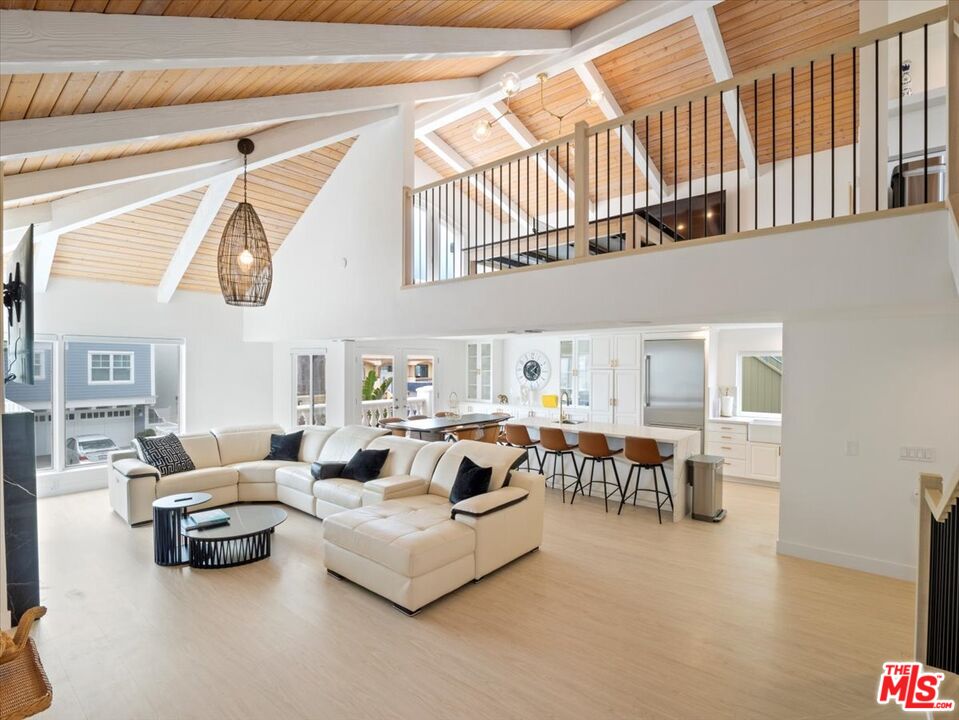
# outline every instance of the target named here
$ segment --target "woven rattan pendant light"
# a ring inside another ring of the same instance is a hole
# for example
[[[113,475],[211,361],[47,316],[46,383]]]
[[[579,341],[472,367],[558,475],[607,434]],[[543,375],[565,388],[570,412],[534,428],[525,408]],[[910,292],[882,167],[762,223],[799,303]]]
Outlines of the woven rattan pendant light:
[[[218,249],[217,265],[220,288],[226,303],[230,305],[250,307],[263,306],[268,299],[272,283],[272,262],[270,249],[263,226],[254,209],[247,201],[247,156],[254,150],[254,144],[248,137],[238,141],[238,148],[244,157],[243,190],[243,201],[237,205],[225,226]]]

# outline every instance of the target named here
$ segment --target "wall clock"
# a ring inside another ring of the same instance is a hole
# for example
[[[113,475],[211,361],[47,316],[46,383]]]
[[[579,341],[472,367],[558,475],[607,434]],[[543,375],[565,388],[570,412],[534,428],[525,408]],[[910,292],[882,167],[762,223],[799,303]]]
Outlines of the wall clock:
[[[542,353],[537,351],[531,351],[520,356],[516,365],[516,376],[521,385],[534,390],[542,389],[549,381],[550,367],[549,359]]]

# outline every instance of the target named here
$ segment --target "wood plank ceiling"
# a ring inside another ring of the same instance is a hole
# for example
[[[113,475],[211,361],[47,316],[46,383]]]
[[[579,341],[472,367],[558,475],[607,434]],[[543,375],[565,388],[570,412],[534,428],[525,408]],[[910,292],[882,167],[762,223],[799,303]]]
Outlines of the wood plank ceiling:
[[[493,70],[508,57],[478,57],[422,61],[238,68],[0,76],[0,121],[173,105],[472,76]],[[624,0],[390,0],[0,0],[0,8],[306,21],[512,28],[572,28],[620,4]],[[203,193],[197,190],[61,237],[52,273],[157,285]],[[797,53],[859,31],[857,0],[779,0],[773,13],[767,0],[726,0],[713,8],[734,74],[775,63]],[[687,18],[593,60],[616,102],[628,113],[713,84],[715,80],[694,20]],[[664,189],[719,170],[739,167],[735,135],[716,97],[669,110],[649,117],[649,128],[637,120],[636,136],[662,174]],[[777,76],[775,112],[785,129],[792,110],[790,95],[795,90],[795,137],[779,129],[775,141],[777,155],[808,153],[813,128],[816,150],[827,148],[834,118],[836,146],[850,143],[853,135],[850,56],[815,65],[814,118],[810,112],[808,67],[796,71],[795,78]],[[350,140],[252,172],[249,191],[275,251],[350,147]],[[479,178],[531,215],[564,208],[573,198],[533,161],[513,163],[499,174]],[[102,148],[87,152],[33,158],[5,165],[6,175],[238,138],[266,125]],[[476,120],[491,118],[481,110],[437,130],[436,135],[472,165],[481,165],[523,149],[499,122],[485,143],[475,142],[470,133]],[[570,133],[575,122],[600,123],[606,119],[596,106],[579,107],[562,124],[541,109],[540,89],[536,85],[511,98],[511,111],[538,141]],[[625,187],[643,191],[646,182],[614,133],[601,133],[592,148],[591,173],[615,179],[609,191],[601,184],[591,192],[593,202],[620,195],[618,178],[622,172]],[[762,164],[773,158],[771,78],[741,89],[742,108]],[[215,265],[218,237],[241,192],[235,185],[181,283],[183,289],[218,292]],[[547,107],[563,112],[579,104],[589,92],[572,69],[548,79],[543,99]],[[443,177],[456,172],[422,142],[416,142],[416,155]],[[575,180],[572,147],[567,158],[565,143],[548,160]],[[492,200],[467,185],[462,190],[498,218],[504,214]],[[835,107],[829,104],[831,76],[835,78]],[[708,154],[702,142],[708,126]],[[628,140],[632,127],[622,128]],[[757,128],[754,101],[760,120]]]
[[[158,285],[203,195],[202,188],[63,235],[59,240],[51,274],[154,286]],[[248,177],[248,197],[263,223],[273,254],[278,250],[311,201],[322,188],[353,143],[352,138],[251,172]],[[242,178],[238,177],[180,284],[180,289],[220,292],[216,271],[216,256],[219,239],[227,220],[243,196]]]

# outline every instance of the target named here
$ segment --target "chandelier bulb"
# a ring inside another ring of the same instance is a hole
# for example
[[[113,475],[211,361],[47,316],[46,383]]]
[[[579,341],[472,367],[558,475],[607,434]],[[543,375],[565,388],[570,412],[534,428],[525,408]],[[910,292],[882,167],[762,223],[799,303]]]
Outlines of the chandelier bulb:
[[[249,249],[244,249],[239,255],[237,259],[238,265],[244,269],[248,269],[252,265],[254,261],[254,257]]]
[[[492,133],[492,127],[489,121],[481,119],[474,124],[472,131],[472,136],[475,141],[482,142],[489,138]]]
[[[502,77],[500,81],[500,86],[503,93],[509,98],[520,90],[520,77],[514,72],[507,72]]]

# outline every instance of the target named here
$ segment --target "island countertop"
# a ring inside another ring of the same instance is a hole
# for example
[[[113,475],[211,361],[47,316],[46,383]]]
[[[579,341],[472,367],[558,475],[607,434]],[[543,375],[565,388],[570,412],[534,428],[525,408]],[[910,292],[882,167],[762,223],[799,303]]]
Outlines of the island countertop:
[[[540,417],[520,417],[511,419],[507,423],[523,425],[533,429],[546,427],[558,429],[571,435],[575,435],[581,432],[594,432],[603,434],[610,438],[621,439],[628,437],[641,437],[650,438],[660,443],[673,445],[672,459],[666,462],[674,502],[672,516],[674,523],[683,520],[687,514],[687,510],[691,505],[691,496],[687,486],[686,461],[689,456],[700,452],[701,435],[699,430],[680,428],[656,427],[615,423],[591,422],[581,422],[573,424],[562,424],[557,421]],[[644,486],[651,484],[651,473],[643,476]],[[619,453],[615,459],[628,466],[629,462]],[[650,501],[641,498],[640,504],[650,506]],[[610,499],[619,497],[618,491],[614,491]]]
[[[694,429],[676,428],[595,422],[560,423],[551,419],[539,417],[518,417],[507,421],[511,424],[519,424],[534,428],[548,427],[562,430],[567,433],[576,434],[580,432],[596,432],[613,438],[638,437],[652,438],[658,442],[674,444],[683,441],[692,440],[698,442],[700,432]]]

